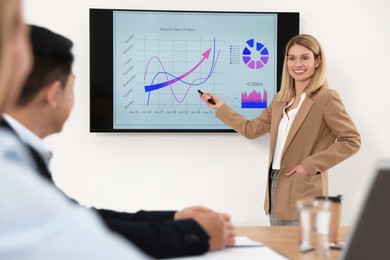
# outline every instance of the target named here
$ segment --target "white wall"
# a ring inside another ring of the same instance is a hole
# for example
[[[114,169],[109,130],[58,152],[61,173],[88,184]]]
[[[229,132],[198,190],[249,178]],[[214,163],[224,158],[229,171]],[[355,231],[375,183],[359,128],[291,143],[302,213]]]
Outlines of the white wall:
[[[323,1],[301,0],[281,0],[277,1],[261,0],[203,0],[191,1],[169,0],[162,1],[148,0],[82,0],[24,0],[26,22],[45,26],[72,39],[75,45],[76,103],[72,114],[62,133],[48,138],[47,142],[53,148],[55,156],[51,165],[55,180],[62,189],[85,205],[128,211],[143,209],[178,209],[195,204],[202,204],[231,214],[235,223],[239,225],[268,225],[268,220],[262,209],[265,190],[266,172],[268,157],[268,135],[254,141],[247,140],[237,134],[151,133],[89,134],[89,7],[141,9],[226,10],[261,11],[301,12],[301,32],[315,35],[323,45],[327,56],[331,86],[339,92],[362,137],[362,148],[358,154],[330,170],[330,195],[343,194],[345,199],[341,224],[350,225],[353,217],[357,210],[374,165],[378,158],[390,157],[390,123],[388,111],[390,92],[389,74],[390,70],[390,2],[386,0],[333,0]]]

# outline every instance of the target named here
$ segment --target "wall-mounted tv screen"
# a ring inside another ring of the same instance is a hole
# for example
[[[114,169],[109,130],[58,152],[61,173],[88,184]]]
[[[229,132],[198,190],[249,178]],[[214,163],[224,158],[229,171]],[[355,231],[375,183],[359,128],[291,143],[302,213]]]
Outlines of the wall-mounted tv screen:
[[[198,90],[214,93],[237,111],[249,119],[255,117],[265,109],[278,90],[284,57],[284,49],[288,40],[299,33],[299,13],[261,12],[164,11],[144,10],[90,9],[90,132],[97,132],[225,132],[234,131],[215,118],[214,110],[208,109],[199,96]]]

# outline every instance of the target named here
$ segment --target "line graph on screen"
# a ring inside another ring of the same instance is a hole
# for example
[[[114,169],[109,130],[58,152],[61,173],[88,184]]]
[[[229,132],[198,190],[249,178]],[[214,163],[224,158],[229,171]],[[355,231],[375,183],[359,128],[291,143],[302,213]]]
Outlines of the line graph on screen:
[[[172,73],[168,73],[160,56],[153,56],[148,60],[143,77],[145,84],[144,89],[147,94],[147,106],[149,106],[151,99],[151,94],[155,91],[165,88],[169,88],[172,98],[179,104],[183,103],[192,87],[199,87],[209,80],[212,76],[219,58],[220,50],[216,51],[216,43],[214,38],[213,42],[213,46],[202,53],[199,61],[191,68],[180,75],[175,75]],[[149,73],[150,68],[154,62],[161,70],[156,73]],[[209,67],[207,75],[202,77],[197,72],[203,67]],[[152,74],[152,79],[148,81],[148,75]],[[207,60],[211,60],[211,63],[207,64]],[[212,51],[211,58],[210,56],[211,50]],[[182,91],[184,87],[184,92]]]

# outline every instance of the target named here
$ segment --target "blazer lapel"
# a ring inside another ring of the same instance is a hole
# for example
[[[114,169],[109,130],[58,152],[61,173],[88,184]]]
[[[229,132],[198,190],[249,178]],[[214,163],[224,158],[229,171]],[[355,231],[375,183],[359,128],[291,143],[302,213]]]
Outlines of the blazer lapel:
[[[287,137],[282,154],[282,157],[294,138],[297,132],[301,126],[308,114],[311,109],[313,102],[310,98],[306,97],[306,98],[302,104],[292,124]]]
[[[11,131],[26,147],[29,150],[30,154],[34,161],[37,167],[38,171],[41,175],[42,176],[51,182],[53,182],[51,173],[50,172],[44,160],[40,154],[34,148],[27,144],[22,141],[19,136],[16,132],[9,124],[6,120],[2,119],[1,121],[0,119],[0,127],[3,127]]]
[[[39,172],[41,175],[42,176],[51,182],[53,182],[52,176],[44,160],[40,154],[34,148],[29,145],[26,144],[26,145],[30,152],[35,162]]]

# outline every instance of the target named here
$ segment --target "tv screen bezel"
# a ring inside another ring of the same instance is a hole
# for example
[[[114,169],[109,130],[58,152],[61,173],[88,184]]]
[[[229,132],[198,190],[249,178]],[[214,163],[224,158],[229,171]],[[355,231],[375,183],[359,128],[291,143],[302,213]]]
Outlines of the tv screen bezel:
[[[300,19],[299,12],[286,12],[234,11],[205,11],[183,10],[160,10],[138,9],[106,9],[90,8],[89,14],[90,28],[89,36],[90,54],[90,90],[89,94],[90,98],[90,109],[89,113],[90,117],[90,133],[137,132],[212,132],[219,133],[236,132],[232,129],[114,129],[113,124],[113,40],[113,15],[114,11],[160,12],[198,13],[245,14],[277,14],[277,65],[276,92],[280,91],[280,84],[284,58],[284,50],[287,43],[293,36],[299,34],[300,28],[299,29]]]

